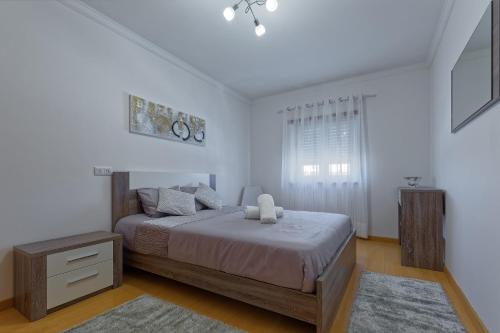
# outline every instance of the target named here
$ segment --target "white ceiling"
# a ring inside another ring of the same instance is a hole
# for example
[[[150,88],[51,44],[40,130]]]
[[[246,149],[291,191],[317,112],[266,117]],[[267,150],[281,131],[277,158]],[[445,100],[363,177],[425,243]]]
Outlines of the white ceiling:
[[[264,7],[256,8],[256,14],[267,30],[267,34],[260,38],[255,36],[252,18],[240,9],[231,23],[226,22],[221,11],[235,0],[82,0],[86,3],[138,34],[248,98],[254,99],[309,85],[402,66],[425,62],[428,57],[441,14],[445,0],[279,0],[279,9],[271,14]]]

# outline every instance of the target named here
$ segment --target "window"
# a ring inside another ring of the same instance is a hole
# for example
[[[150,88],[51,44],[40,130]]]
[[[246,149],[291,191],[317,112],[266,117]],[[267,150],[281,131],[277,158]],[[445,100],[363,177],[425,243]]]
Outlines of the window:
[[[343,121],[337,122],[332,116],[320,126],[306,128],[303,132],[302,141],[302,147],[303,163],[302,168],[304,177],[310,177],[325,176],[334,177],[347,177],[351,175],[351,165],[349,161],[349,151],[352,140],[350,126],[348,121]],[[316,163],[324,159],[326,163]],[[323,176],[321,172],[328,172]],[[293,123],[288,126],[295,126]]]
[[[304,164],[303,169],[304,176],[314,176],[319,174],[319,165],[305,165]]]
[[[303,210],[329,212],[345,214],[350,216],[358,232],[362,237],[366,237],[368,231],[366,155],[366,132],[364,120],[365,107],[362,96],[353,96],[346,99],[336,99],[313,104],[307,104],[305,108],[298,106],[284,112],[283,117],[281,192],[280,200],[285,207],[295,210]]]
[[[328,165],[328,176],[349,176],[350,174],[350,164],[348,163],[331,163],[329,164]],[[320,165],[316,164],[315,165],[309,164],[303,166],[303,175],[307,177],[308,176],[318,176],[320,173]]]
[[[329,176],[349,176],[350,174],[350,164],[348,163],[332,163],[334,164],[329,164]]]

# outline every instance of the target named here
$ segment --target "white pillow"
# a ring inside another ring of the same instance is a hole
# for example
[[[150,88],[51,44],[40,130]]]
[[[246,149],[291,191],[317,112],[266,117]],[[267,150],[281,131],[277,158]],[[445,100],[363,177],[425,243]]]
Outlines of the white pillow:
[[[261,194],[258,198],[257,200],[260,211],[260,217],[261,223],[266,224],[273,224],[277,222],[277,216],[273,198],[271,195],[267,194]]]
[[[222,201],[216,192],[206,184],[200,183],[199,186],[194,195],[197,200],[206,206],[213,209],[221,209],[222,207]]]
[[[196,214],[195,203],[195,196],[192,194],[170,189],[159,187],[159,196],[157,210],[158,211],[172,215],[183,215],[183,216]]]

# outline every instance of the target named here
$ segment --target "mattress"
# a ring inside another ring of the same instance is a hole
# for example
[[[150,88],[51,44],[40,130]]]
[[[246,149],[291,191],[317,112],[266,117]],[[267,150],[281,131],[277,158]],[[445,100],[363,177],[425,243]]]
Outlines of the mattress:
[[[262,224],[257,220],[245,220],[242,207],[225,207],[221,210],[203,210],[192,216],[172,216],[153,220],[142,214],[125,217],[116,224],[115,231],[123,234],[125,239],[124,245],[129,249],[140,253],[161,256],[174,260],[201,266],[252,279],[284,287],[311,293],[315,291],[315,281],[331,261],[352,231],[350,218],[344,215],[328,213],[293,211],[286,211],[276,224]]]

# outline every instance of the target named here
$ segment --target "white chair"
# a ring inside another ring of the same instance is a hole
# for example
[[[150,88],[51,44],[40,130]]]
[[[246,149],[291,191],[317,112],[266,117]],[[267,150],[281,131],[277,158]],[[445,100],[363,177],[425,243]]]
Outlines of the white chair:
[[[241,206],[257,206],[257,199],[259,195],[263,194],[263,191],[261,186],[245,186],[243,190],[242,198],[241,202]]]

